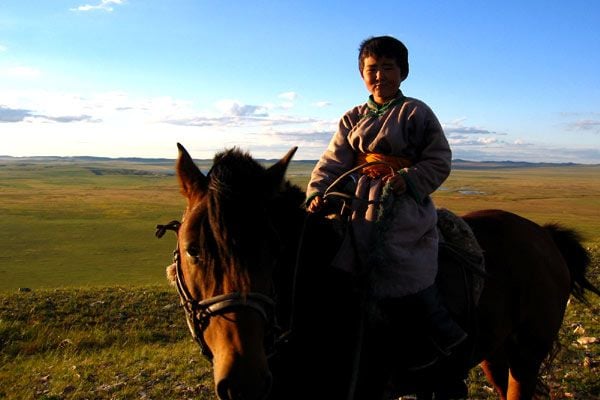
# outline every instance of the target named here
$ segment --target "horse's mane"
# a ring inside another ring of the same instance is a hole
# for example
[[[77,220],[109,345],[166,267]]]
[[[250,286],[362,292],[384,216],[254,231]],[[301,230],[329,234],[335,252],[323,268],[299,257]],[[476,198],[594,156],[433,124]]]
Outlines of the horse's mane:
[[[235,282],[241,292],[248,290],[249,281],[248,273],[253,264],[253,257],[257,254],[256,245],[267,239],[269,223],[266,219],[283,213],[291,207],[299,208],[305,195],[300,189],[286,181],[282,183],[282,187],[275,191],[270,187],[266,174],[267,169],[245,152],[237,148],[231,148],[215,155],[212,167],[207,175],[208,184],[199,209],[203,214],[200,225],[201,244],[204,257],[204,263],[210,276],[214,276],[216,282],[222,281],[221,277],[226,277],[227,282]]]

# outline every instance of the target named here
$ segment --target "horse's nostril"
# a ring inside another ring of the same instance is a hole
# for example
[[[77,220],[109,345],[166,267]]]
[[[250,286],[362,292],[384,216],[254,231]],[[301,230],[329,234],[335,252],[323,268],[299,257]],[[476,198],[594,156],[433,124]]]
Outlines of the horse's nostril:
[[[216,390],[219,400],[231,400],[233,399],[230,388],[230,381],[227,379],[221,379],[216,386]]]
[[[220,380],[216,386],[216,392],[219,400],[244,400],[248,399],[255,400],[263,400],[269,395],[272,385],[272,375],[268,373],[265,377],[261,385],[258,386],[246,387],[245,390],[232,384],[232,380],[227,378]]]

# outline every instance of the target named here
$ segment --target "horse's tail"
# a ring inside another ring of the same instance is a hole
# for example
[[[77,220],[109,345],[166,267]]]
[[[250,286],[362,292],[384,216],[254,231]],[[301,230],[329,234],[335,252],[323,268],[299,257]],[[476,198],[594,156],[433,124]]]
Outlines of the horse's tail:
[[[577,299],[587,304],[584,291],[588,290],[600,296],[600,290],[593,285],[586,277],[586,273],[591,261],[589,253],[583,246],[581,236],[574,230],[563,227],[558,224],[547,224],[543,227],[549,232],[560,251],[568,266],[571,277],[571,294]]]

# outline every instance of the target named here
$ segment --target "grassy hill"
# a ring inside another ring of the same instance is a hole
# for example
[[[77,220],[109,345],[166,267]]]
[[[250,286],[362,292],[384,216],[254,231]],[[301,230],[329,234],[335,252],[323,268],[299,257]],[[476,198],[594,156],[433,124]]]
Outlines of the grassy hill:
[[[93,399],[214,399],[210,366],[200,355],[188,334],[175,291],[161,286],[135,287],[115,287],[100,289],[41,290],[0,295],[0,399],[26,400]]]
[[[108,288],[74,289],[46,289],[24,292],[0,294],[0,399],[22,400],[147,399],[187,399],[214,400],[211,366],[200,354],[198,347],[189,336],[174,288],[159,286],[141,286],[131,287],[115,286]],[[600,363],[599,344],[590,340],[600,337],[600,326],[597,315],[600,310],[600,300],[594,299],[591,309],[573,301],[569,306],[560,336],[561,349],[554,362],[554,367],[543,374],[544,380],[554,399],[596,400],[600,394]],[[470,399],[492,399],[496,398],[479,369],[473,369],[470,376]],[[591,279],[600,285],[600,258],[596,256]]]

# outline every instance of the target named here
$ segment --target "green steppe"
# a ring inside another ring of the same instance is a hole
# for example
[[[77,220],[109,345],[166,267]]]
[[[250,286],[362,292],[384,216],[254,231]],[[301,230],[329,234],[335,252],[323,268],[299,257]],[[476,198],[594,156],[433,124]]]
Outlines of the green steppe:
[[[153,399],[190,398],[213,399],[209,365],[201,357],[188,336],[175,291],[166,284],[163,270],[170,261],[175,238],[170,233],[160,241],[154,237],[154,225],[180,218],[185,202],[178,192],[172,161],[132,162],[117,160],[105,161],[9,159],[0,161],[0,368],[0,399]],[[553,166],[552,167],[455,169],[446,183],[434,196],[437,205],[461,214],[479,209],[498,208],[518,213],[539,223],[556,222],[579,230],[594,260],[589,277],[596,285],[600,285],[600,166]],[[592,298],[591,308],[573,301],[569,306],[561,334],[562,349],[552,370],[545,374],[546,382],[555,399],[600,399],[600,359],[598,342],[582,344],[580,338],[600,338],[599,298]],[[470,399],[495,399],[478,371],[473,370]],[[287,174],[292,182],[305,187],[312,164],[294,163]],[[201,170],[208,171],[209,162],[199,162]],[[18,288],[31,288],[32,292],[19,292]]]

